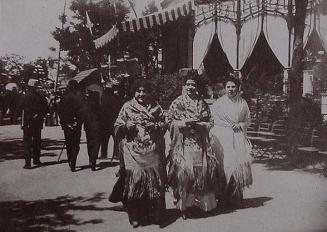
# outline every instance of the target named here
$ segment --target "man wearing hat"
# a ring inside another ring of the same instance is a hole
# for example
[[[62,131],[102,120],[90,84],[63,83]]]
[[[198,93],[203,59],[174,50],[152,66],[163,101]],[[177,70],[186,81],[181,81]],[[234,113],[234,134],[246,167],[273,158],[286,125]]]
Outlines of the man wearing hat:
[[[34,79],[29,79],[28,84],[28,90],[24,98],[23,105],[22,123],[23,135],[23,139],[25,158],[25,164],[24,168],[27,169],[31,168],[31,160],[33,157],[33,165],[39,166],[42,164],[40,160],[41,142],[41,131],[43,127],[43,122],[45,117],[49,110],[46,98],[42,95],[41,90],[41,86],[38,80]]]
[[[82,96],[78,90],[78,82],[75,80],[69,80],[67,87],[67,91],[59,104],[58,111],[62,128],[64,131],[66,149],[67,151],[68,161],[71,171],[74,172],[75,170],[77,157],[80,149],[80,145],[81,131],[83,121],[81,114],[81,108],[83,100]]]

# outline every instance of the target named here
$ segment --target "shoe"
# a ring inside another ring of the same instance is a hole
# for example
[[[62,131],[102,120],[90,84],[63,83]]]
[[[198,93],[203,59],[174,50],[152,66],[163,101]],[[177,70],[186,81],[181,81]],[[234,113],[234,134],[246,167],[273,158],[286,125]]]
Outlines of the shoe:
[[[25,164],[23,168],[26,169],[31,169],[32,167],[30,163],[29,164]]]
[[[91,166],[91,170],[94,171],[96,171],[96,162],[92,162]]]
[[[108,158],[107,155],[102,155],[98,158],[101,159],[107,159]]]
[[[138,221],[132,221],[131,224],[133,227],[134,228],[136,228],[140,225]]]
[[[70,165],[71,172],[75,172],[76,171],[75,166],[76,165]]]
[[[182,211],[181,214],[183,220],[186,220],[187,219],[187,215],[186,211]]]
[[[43,163],[39,160],[33,160],[33,164],[37,166],[41,166],[42,164]]]

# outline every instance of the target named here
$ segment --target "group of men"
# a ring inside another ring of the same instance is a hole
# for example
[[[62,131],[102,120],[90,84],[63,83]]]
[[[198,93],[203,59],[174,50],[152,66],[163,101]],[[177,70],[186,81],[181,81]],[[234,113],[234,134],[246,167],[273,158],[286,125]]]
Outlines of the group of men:
[[[96,162],[101,146],[101,158],[107,158],[108,146],[110,136],[114,136],[114,131],[113,126],[121,107],[124,102],[120,85],[105,86],[104,91],[101,97],[96,91],[86,91],[80,88],[77,80],[69,80],[66,92],[56,107],[60,119],[60,123],[64,132],[65,142],[69,166],[73,173],[76,169],[76,164],[77,158],[80,148],[80,143],[82,128],[83,124],[85,130],[89,160],[89,164],[92,170],[96,171]],[[45,98],[40,91],[41,87],[37,80],[30,79],[28,84],[29,88],[24,100],[23,111],[22,127],[24,135],[25,167],[27,169],[32,168],[31,161],[33,158],[33,164],[37,166],[42,165],[40,161],[41,139],[41,131],[43,127],[44,118],[49,111],[49,107]],[[118,158],[118,145],[116,141],[114,144],[114,156]]]

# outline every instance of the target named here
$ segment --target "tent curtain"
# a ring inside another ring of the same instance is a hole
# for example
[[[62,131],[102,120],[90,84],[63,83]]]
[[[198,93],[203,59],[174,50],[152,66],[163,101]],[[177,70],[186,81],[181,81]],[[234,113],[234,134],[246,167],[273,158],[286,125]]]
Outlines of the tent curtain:
[[[313,11],[311,11],[307,13],[305,21],[305,26],[303,40],[303,47],[306,47],[307,43],[312,32],[314,28],[314,18]]]
[[[246,61],[250,56],[252,52],[260,34],[261,30],[261,17],[255,17],[244,23],[241,32],[240,39],[239,60],[239,65],[238,69],[242,68]],[[235,49],[236,51],[236,46]]]
[[[200,68],[209,49],[214,35],[215,34],[214,27],[214,22],[211,20],[203,23],[199,25],[196,29],[193,44],[193,69],[200,69]]]
[[[323,46],[325,50],[326,52],[327,50],[327,32],[326,27],[327,29],[327,15],[325,15],[319,14],[318,21],[318,33],[322,41]]]
[[[219,21],[217,27],[218,38],[223,50],[225,53],[230,64],[235,71],[237,68],[236,63],[237,65],[237,53],[236,49],[237,45],[236,31],[236,27],[230,22]]]
[[[285,19],[279,16],[273,15],[267,15],[265,19],[264,33],[268,43],[274,54],[280,63],[282,64],[284,68],[288,68],[290,66],[288,58],[290,52],[290,58],[291,56],[290,63],[292,58],[293,45],[294,35],[292,32],[291,37],[291,45],[289,49],[289,31],[287,25],[287,23]]]

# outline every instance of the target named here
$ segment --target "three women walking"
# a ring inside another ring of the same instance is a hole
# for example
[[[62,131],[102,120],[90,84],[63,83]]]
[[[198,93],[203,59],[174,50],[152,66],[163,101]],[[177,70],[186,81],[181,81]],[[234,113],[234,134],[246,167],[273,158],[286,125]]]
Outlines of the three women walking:
[[[130,222],[133,227],[137,227],[142,224],[153,223],[161,224],[165,219],[165,187],[170,187],[173,193],[174,202],[183,219],[192,217],[190,209],[195,206],[205,212],[212,211],[222,205],[229,207],[240,207],[243,196],[243,188],[252,184],[251,161],[250,156],[251,146],[246,137],[246,132],[250,115],[247,103],[239,94],[239,79],[228,78],[224,83],[226,94],[214,103],[211,110],[199,92],[198,76],[193,72],[185,77],[182,94],[172,102],[166,115],[161,107],[156,102],[152,100],[150,83],[146,80],[136,80],[132,88],[133,98],[124,104],[115,123],[115,133],[120,143],[120,178],[115,187],[111,197],[117,195],[117,185],[121,185],[120,198],[127,210]],[[165,155],[165,134],[168,127],[171,141],[168,156]]]

